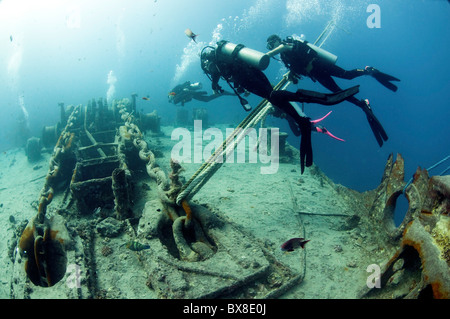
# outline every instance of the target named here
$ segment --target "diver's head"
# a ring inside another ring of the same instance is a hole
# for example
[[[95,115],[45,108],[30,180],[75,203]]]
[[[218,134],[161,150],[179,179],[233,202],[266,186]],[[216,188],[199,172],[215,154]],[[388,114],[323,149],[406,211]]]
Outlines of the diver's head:
[[[273,34],[267,38],[267,48],[268,50],[272,50],[277,47],[281,44],[281,38],[277,35]]]
[[[200,55],[201,67],[203,71],[207,73],[207,70],[208,66],[210,63],[215,61],[215,48],[210,46],[207,46],[203,48]]]

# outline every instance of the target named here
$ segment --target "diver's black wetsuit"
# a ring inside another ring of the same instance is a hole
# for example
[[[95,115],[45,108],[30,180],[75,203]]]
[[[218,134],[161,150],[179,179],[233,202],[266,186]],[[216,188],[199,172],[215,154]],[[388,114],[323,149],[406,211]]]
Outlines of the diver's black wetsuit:
[[[369,70],[358,69],[346,70],[319,57],[318,53],[310,48],[306,43],[297,40],[287,39],[283,44],[289,43],[293,45],[293,49],[289,51],[283,51],[280,55],[283,62],[289,70],[298,76],[309,76],[313,81],[317,81],[332,92],[337,92],[341,90],[332,77],[332,76],[344,79],[350,80],[360,76],[370,74],[379,81],[382,85],[395,92],[397,88],[391,81],[400,81],[399,79],[383,73],[373,68]],[[366,100],[360,100],[353,96],[349,96],[346,100],[361,108],[365,113],[370,126],[380,147],[383,145],[383,140],[385,141],[389,138],[381,124],[375,116],[370,106]]]
[[[318,103],[328,105],[336,104],[355,94],[359,91],[359,85],[344,91],[340,91],[336,94],[324,94],[319,92],[303,90],[299,90],[295,93],[282,90],[278,90],[274,91],[270,82],[262,71],[249,65],[239,60],[222,59],[216,55],[213,50],[207,57],[203,58],[202,67],[205,72],[211,76],[213,91],[220,91],[222,90],[218,83],[222,76],[229,84],[233,83],[234,88],[237,92],[246,90],[261,97],[266,99],[293,119],[299,127],[301,134],[300,154],[301,158],[301,170],[303,174],[305,163],[307,167],[312,165],[311,124],[309,118],[300,116],[289,102],[291,101],[311,103]],[[289,122],[294,134],[298,136],[298,132],[293,127],[292,122]]]
[[[337,92],[342,90],[333,79],[332,76],[344,79],[350,80],[366,74],[365,70],[360,69],[346,70],[336,65],[319,58],[317,53],[309,48],[306,44],[299,41],[294,41],[294,49],[280,54],[282,60],[289,69],[297,75],[306,76],[310,77],[313,81],[317,81],[332,92]],[[360,107],[365,106],[365,103],[351,95],[346,100]],[[310,51],[307,54],[306,51]]]
[[[186,83],[180,84],[173,88],[169,95],[169,101],[175,105],[181,102],[182,107],[185,103],[189,102],[193,99],[204,102],[209,102],[221,96],[228,95],[233,95],[235,94],[225,91],[220,94],[216,94],[208,95],[206,91],[199,91],[196,89],[192,89],[190,81],[186,81]]]

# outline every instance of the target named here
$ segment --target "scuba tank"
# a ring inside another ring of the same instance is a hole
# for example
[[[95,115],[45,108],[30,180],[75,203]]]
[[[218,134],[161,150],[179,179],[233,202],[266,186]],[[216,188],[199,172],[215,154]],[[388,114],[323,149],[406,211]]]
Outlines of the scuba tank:
[[[335,64],[337,60],[338,57],[335,55],[313,44],[306,41],[304,41],[300,39],[295,39],[298,41],[305,44],[311,49],[317,53],[319,57],[320,58],[331,64]]]
[[[217,49],[211,46],[207,46],[203,48],[200,54],[201,59],[201,68],[212,82],[212,79],[208,70],[208,64],[210,59],[214,61],[218,59],[218,53],[222,56],[231,60],[237,58],[259,69],[266,69],[271,59],[267,55],[255,50],[245,48],[242,44],[238,45],[233,44],[223,40],[217,43]],[[239,99],[241,104],[246,111],[250,111],[252,108],[246,99],[240,96],[235,87],[231,84],[229,80],[222,76],[227,83]],[[218,67],[216,64],[216,69],[221,73]],[[205,51],[210,48],[209,52]]]
[[[335,64],[337,60],[338,57],[335,55],[315,45],[308,42],[307,43],[308,47],[315,51],[318,55],[319,57],[332,64]]]
[[[248,48],[241,44],[236,44],[224,41],[217,42],[218,46],[217,50],[222,54],[231,58],[231,59],[236,58],[260,70],[264,70],[268,67],[270,60],[269,56],[259,51]]]
[[[190,84],[190,88],[194,90],[197,90],[202,89],[202,83],[198,82],[192,84]]]

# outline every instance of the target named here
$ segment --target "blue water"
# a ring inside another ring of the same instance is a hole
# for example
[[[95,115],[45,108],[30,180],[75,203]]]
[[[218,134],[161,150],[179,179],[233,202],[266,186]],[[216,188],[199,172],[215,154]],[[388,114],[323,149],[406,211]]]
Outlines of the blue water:
[[[351,81],[336,79],[343,88],[361,84],[359,98],[369,98],[375,113],[389,135],[389,141],[381,148],[377,145],[364,114],[355,106],[347,102],[334,106],[306,105],[305,110],[312,119],[321,117],[331,110],[335,111],[322,123],[333,133],[347,141],[339,142],[318,134],[313,135],[314,161],[333,181],[360,191],[374,189],[379,183],[389,153],[401,153],[405,159],[407,180],[419,166],[427,168],[450,153],[449,125],[450,89],[449,73],[450,39],[450,4],[443,0],[389,0],[375,1],[295,0],[237,1],[202,0],[190,1],[98,0],[92,1],[2,0],[0,7],[0,151],[16,147],[20,119],[24,122],[33,136],[40,136],[43,125],[55,125],[59,118],[58,102],[69,104],[86,104],[90,98],[126,98],[135,92],[141,97],[149,95],[150,101],[138,100],[138,108],[146,112],[157,110],[164,124],[173,124],[176,106],[167,102],[167,94],[175,85],[185,81],[201,81],[209,91],[211,84],[200,68],[198,54],[202,47],[223,38],[264,52],[267,37],[275,32],[283,38],[291,34],[304,35],[313,42],[332,18],[338,25],[322,47],[338,56],[338,65],[346,69],[360,68],[371,65],[402,80],[396,93],[389,91],[371,77],[361,77]],[[246,116],[236,97],[223,97],[209,104],[189,103],[185,107],[201,106],[209,108],[211,121],[237,123]],[[380,7],[380,28],[369,28],[366,21],[372,13],[366,9],[372,2]],[[279,82],[283,67],[273,59],[265,73],[273,83]],[[289,90],[300,88],[327,91],[319,84],[305,78],[296,86],[292,85]],[[189,40],[183,32],[188,27],[199,35],[197,44]],[[288,132],[286,123],[279,120],[269,120]],[[450,164],[445,163],[430,173],[438,174]],[[260,99],[251,95],[249,102],[255,106]],[[298,148],[299,140],[290,136],[290,142]]]

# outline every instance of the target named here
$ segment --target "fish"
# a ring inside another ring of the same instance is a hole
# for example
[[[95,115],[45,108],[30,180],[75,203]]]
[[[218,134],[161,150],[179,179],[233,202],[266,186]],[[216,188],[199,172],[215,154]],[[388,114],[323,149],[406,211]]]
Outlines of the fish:
[[[175,96],[177,94],[175,92],[171,92],[167,95],[171,96]]]
[[[189,28],[185,30],[185,32],[186,36],[193,40],[196,44],[197,43],[196,40],[195,40],[198,35],[194,33],[193,33]]]
[[[292,238],[290,239],[281,245],[281,250],[284,251],[289,251],[289,252],[293,251],[297,248],[299,247],[304,248],[305,244],[311,240],[306,240],[303,238]]]
[[[147,97],[142,97],[143,100],[149,100],[149,98]]]
[[[14,41],[13,40],[13,38],[11,34],[10,36],[10,42]]]
[[[131,250],[134,251],[139,251],[143,250],[151,248],[150,247],[150,246],[146,244],[142,244],[136,241],[130,241],[126,243],[126,247]]]

